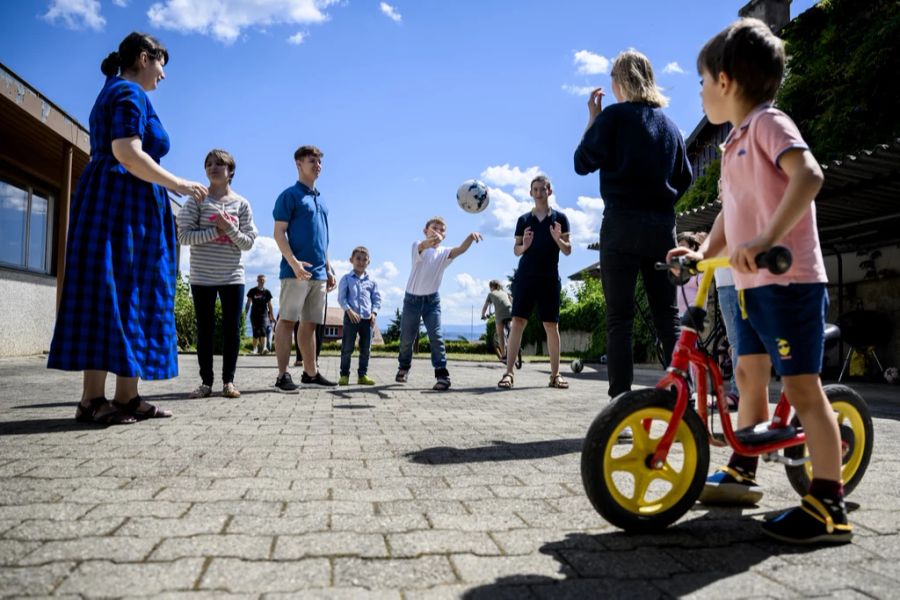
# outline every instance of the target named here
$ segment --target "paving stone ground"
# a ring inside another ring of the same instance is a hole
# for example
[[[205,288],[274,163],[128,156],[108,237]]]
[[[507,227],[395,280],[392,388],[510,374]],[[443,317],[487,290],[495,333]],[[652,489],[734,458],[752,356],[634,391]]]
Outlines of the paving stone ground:
[[[434,393],[430,364],[416,359],[408,384],[394,384],[395,360],[374,358],[369,372],[379,385],[303,389],[296,396],[274,393],[274,357],[241,357],[236,380],[243,398],[188,399],[186,394],[198,384],[195,356],[180,357],[181,376],[176,380],[141,384],[146,398],[175,412],[175,418],[107,428],[77,424],[72,417],[81,382],[78,375],[46,370],[44,357],[0,359],[0,596],[219,598],[375,598],[379,599],[672,597],[713,598],[896,598],[900,587],[900,453],[900,387],[856,385],[873,406],[876,446],[866,478],[850,498],[856,535],[853,545],[833,548],[798,549],[767,541],[758,528],[764,515],[798,502],[780,466],[766,464],[759,475],[767,495],[751,510],[695,508],[662,535],[625,536],[601,519],[585,497],[579,471],[582,437],[607,398],[604,374],[591,366],[570,378],[571,390],[549,389],[547,364],[525,364],[512,391],[498,391],[499,363],[451,362],[452,389]],[[321,358],[322,373],[336,380],[338,357]],[[726,462],[728,454],[714,448],[712,465]],[[637,380],[651,386],[656,374],[640,371]]]

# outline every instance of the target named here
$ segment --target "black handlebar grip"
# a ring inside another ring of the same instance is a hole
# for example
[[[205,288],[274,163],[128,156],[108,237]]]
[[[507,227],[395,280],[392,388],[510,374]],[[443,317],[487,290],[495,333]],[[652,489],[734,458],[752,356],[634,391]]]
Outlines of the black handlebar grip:
[[[778,275],[785,273],[790,269],[792,262],[792,255],[788,248],[781,246],[774,246],[767,251],[759,254],[755,257],[755,262],[758,267],[767,269],[772,273]]]

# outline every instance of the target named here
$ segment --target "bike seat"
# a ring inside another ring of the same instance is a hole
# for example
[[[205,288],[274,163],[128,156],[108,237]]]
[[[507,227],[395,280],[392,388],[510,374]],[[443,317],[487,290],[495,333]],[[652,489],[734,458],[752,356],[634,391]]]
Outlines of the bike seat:
[[[795,437],[800,429],[792,425],[783,426],[770,429],[771,422],[766,422],[743,428],[735,431],[735,436],[740,443],[746,445],[757,445],[766,444],[783,441]]]

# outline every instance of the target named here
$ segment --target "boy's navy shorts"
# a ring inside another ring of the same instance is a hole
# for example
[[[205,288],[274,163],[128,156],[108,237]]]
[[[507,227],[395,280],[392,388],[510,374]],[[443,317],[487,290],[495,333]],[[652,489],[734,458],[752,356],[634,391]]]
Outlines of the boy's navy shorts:
[[[524,277],[514,279],[512,290],[513,297],[512,308],[512,316],[528,319],[536,305],[540,322],[559,322],[561,282],[559,278],[550,278],[542,277],[538,278]]]
[[[743,290],[743,305],[748,317],[736,319],[735,346],[739,356],[768,353],[778,375],[785,376],[820,373],[823,359],[825,318],[828,310],[828,298],[825,283],[770,285]]]

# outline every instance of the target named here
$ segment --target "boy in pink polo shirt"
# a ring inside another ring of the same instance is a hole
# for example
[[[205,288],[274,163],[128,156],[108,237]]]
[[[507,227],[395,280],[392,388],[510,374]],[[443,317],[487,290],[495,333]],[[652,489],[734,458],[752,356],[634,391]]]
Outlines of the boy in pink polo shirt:
[[[727,248],[744,315],[738,322],[735,344],[738,352],[737,381],[741,396],[738,414],[739,429],[768,420],[767,387],[771,365],[781,374],[785,392],[805,430],[814,477],[802,504],[763,524],[764,533],[790,543],[845,543],[853,537],[842,495],[840,438],[837,423],[819,379],[823,354],[825,316],[828,304],[825,271],[817,234],[814,201],[825,177],[791,118],[771,105],[783,75],[785,57],[783,43],[761,20],[741,18],[707,42],[697,60],[702,79],[702,105],[711,124],[730,122],[734,127],[723,145],[721,185],[722,207],[708,238],[696,253],[682,248],[670,250],[669,256],[688,255],[698,259],[721,254]],[[700,501],[754,503],[763,495],[754,478],[759,458],[733,454],[728,465],[709,477]],[[793,254],[793,265],[786,274],[777,276],[755,267],[754,257],[776,244],[787,246]]]

